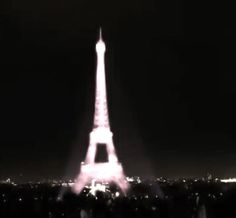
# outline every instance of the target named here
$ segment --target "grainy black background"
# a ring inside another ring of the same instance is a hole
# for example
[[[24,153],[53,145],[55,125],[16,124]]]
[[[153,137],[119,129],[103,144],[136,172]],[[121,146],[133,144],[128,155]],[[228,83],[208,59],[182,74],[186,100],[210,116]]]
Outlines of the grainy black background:
[[[170,0],[166,1],[126,0],[115,1],[47,0],[10,0],[3,0],[0,4],[0,155],[0,179],[10,177],[18,181],[22,181],[55,178],[72,178],[78,172],[80,163],[84,158],[88,144],[88,134],[92,127],[96,62],[95,44],[98,37],[99,26],[103,27],[103,37],[107,45],[106,62],[107,84],[111,127],[114,134],[114,140],[118,155],[128,175],[177,177],[202,177],[208,172],[220,177],[235,176],[236,165],[235,126],[236,121],[235,50],[235,17],[234,7],[226,3],[217,4],[209,1],[198,1]]]

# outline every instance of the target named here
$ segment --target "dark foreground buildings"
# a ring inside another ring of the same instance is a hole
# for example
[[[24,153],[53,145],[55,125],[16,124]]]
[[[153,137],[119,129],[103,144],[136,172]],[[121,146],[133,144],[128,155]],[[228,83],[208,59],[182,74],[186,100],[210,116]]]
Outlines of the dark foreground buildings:
[[[89,193],[90,188],[85,188],[83,192],[79,195],[75,195],[71,192],[69,187],[65,187],[62,183],[54,183],[50,182],[44,183],[31,183],[18,185],[7,183],[0,185],[0,218],[6,218],[28,217],[35,218],[107,218],[113,217],[116,218],[202,218],[215,218],[236,217],[236,183],[223,183],[219,181],[186,180],[176,181],[170,181],[162,180],[160,181],[132,182],[130,190],[127,196],[123,196],[119,195],[117,188],[113,187],[108,188],[106,192],[101,192],[97,191],[95,196]],[[62,199],[59,198],[60,193],[64,193]]]

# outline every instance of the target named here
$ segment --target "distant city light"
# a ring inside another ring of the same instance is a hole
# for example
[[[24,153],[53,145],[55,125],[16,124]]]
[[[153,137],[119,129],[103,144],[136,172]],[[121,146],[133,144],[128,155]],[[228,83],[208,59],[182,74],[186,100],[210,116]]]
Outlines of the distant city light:
[[[230,178],[228,179],[222,179],[221,182],[228,183],[232,183],[236,182],[236,178]]]
[[[117,191],[115,194],[115,197],[119,197],[120,195],[119,191],[118,193]]]

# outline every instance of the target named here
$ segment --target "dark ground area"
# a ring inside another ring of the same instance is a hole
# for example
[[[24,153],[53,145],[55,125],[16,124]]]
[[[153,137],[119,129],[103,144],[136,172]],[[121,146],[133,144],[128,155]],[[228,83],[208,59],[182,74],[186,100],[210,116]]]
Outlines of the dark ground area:
[[[36,218],[62,218],[66,217],[71,218],[73,217],[84,218],[90,217],[95,218],[105,218],[112,217],[119,218],[123,217],[136,218],[151,218],[155,217],[164,218],[209,218],[234,217],[229,214],[234,214],[235,210],[236,190],[236,185],[232,183],[224,183],[217,181],[187,180],[189,181],[177,181],[173,182],[163,181],[148,181],[140,183],[133,183],[127,196],[114,197],[117,191],[115,187],[111,187],[105,192],[97,192],[95,197],[89,193],[89,189],[85,189],[82,194],[76,196],[70,192],[70,188],[63,187],[59,184],[47,183],[31,183],[18,185],[10,184],[0,184],[0,217],[3,218],[31,217]],[[63,188],[65,192],[63,199],[58,200],[58,197]]]

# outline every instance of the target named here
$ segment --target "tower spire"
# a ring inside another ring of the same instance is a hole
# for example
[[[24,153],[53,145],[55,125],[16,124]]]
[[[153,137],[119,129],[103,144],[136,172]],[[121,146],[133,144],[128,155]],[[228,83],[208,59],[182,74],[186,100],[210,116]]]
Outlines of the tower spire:
[[[102,28],[100,26],[99,31],[99,40],[102,41]]]
[[[110,128],[109,121],[107,103],[106,87],[105,68],[105,59],[104,57],[106,49],[105,43],[102,39],[102,31],[100,27],[99,32],[99,37],[100,37],[96,45],[97,59],[96,81],[95,105],[94,122],[94,127],[103,127]]]

